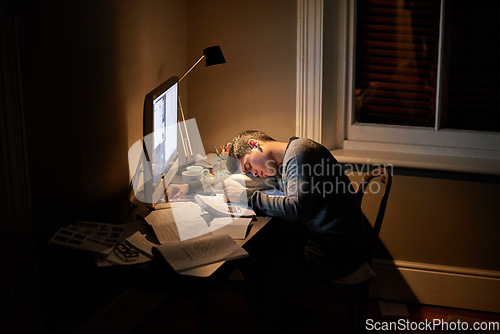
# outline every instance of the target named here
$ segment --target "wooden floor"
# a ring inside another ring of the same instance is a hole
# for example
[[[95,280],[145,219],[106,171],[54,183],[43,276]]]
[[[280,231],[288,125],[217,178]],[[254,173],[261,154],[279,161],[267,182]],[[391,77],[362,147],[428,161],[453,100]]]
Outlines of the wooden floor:
[[[174,300],[169,299],[167,295],[128,290],[113,305],[109,305],[99,314],[77,332],[82,333],[108,333],[112,332],[144,334],[173,333],[199,333],[198,301],[195,296],[189,296]],[[398,324],[410,322],[417,323],[428,321],[432,323],[438,319],[449,322],[453,320],[467,321],[500,322],[500,314],[480,312],[424,305],[396,303],[371,299],[368,306],[367,317],[373,326],[366,333],[500,333],[498,330],[482,331],[452,331],[441,328],[433,330],[392,330],[384,328],[392,322]],[[258,333],[262,332],[249,309],[240,287],[230,284],[218,286],[210,295],[209,333]],[[306,328],[294,327],[296,333],[351,333],[345,310],[342,305],[318,305],[314,310],[314,326]],[[375,330],[375,323],[379,330]]]

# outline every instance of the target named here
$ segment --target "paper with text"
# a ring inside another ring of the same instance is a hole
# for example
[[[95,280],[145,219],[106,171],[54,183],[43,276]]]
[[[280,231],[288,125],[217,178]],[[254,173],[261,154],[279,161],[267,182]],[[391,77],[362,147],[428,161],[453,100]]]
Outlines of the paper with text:
[[[222,195],[212,196],[196,195],[194,198],[201,208],[215,215],[221,216],[244,217],[255,217],[255,212],[249,208],[240,205],[230,204],[227,203]]]
[[[247,257],[248,253],[241,247],[227,234],[213,235],[205,237],[188,240],[184,241],[172,242],[155,247],[159,253],[177,273],[186,270],[225,260],[229,260]]]
[[[249,226],[253,218],[245,218],[219,217],[215,217],[211,222],[209,228],[210,232],[214,234],[226,234],[230,235],[233,239],[237,239],[241,240],[245,239]]]
[[[201,215],[201,208],[195,202],[173,202],[168,208],[151,212],[145,219],[152,227],[161,245],[162,244],[174,241],[183,241],[203,235],[209,232],[208,225],[205,220]]]

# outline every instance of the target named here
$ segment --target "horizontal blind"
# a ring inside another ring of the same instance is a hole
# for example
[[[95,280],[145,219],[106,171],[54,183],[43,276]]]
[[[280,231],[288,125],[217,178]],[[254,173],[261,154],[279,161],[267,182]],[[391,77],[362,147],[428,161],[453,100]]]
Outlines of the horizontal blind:
[[[437,60],[439,35],[439,15],[440,7],[439,0],[413,1],[383,0],[358,0],[357,5],[356,42],[355,114],[355,122],[434,127],[435,123]]]
[[[444,86],[441,126],[449,128],[488,131],[500,131],[500,23],[494,2],[482,3],[478,5],[472,5],[470,1],[454,0],[447,2],[446,16],[445,55],[446,68]]]

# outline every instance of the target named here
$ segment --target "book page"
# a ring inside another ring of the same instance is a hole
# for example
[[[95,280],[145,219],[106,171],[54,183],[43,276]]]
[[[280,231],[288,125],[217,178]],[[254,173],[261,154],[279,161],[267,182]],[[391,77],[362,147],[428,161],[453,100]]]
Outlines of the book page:
[[[214,218],[210,224],[209,229],[212,233],[217,234],[228,234],[234,239],[242,240],[245,239],[249,226],[251,222],[252,218],[245,218],[219,217]]]
[[[179,234],[181,242],[182,241],[194,238],[199,237],[210,232],[207,223],[204,218],[200,217],[195,218],[186,220],[176,220],[176,224]]]
[[[249,254],[242,248],[228,235],[218,235],[184,241],[174,242],[169,243],[155,247],[155,248],[177,273],[181,271],[220,261],[245,257]]]
[[[152,227],[161,245],[167,242],[180,241],[180,238],[175,221],[172,210],[168,209],[163,210],[157,210],[152,212],[144,218]]]
[[[226,216],[241,217],[251,217],[255,216],[255,212],[249,208],[240,205],[232,204],[228,204],[224,199],[223,195],[209,196],[200,195],[196,195],[194,198],[197,203],[205,210],[215,214]]]
[[[186,240],[200,236],[210,232],[208,229],[208,225],[205,220],[201,215],[201,209],[198,204],[191,202],[172,202],[167,208],[159,210],[152,211],[145,219],[152,227],[156,234],[159,242],[162,244],[169,242]]]

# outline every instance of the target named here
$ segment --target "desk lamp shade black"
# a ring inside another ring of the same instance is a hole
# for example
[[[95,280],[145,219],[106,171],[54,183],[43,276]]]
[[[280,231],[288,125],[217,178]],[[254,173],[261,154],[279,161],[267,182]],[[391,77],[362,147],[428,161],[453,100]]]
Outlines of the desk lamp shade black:
[[[205,64],[207,67],[209,66],[221,64],[226,63],[225,59],[221,50],[220,46],[212,46],[203,50],[203,54],[202,55],[188,70],[179,80],[180,83],[198,64],[200,62],[205,58]]]
[[[178,81],[179,83],[202,61],[205,57],[205,64],[208,68],[208,66],[216,65],[226,63],[226,61],[221,50],[220,46],[211,46],[204,49],[202,55],[186,72]],[[180,125],[179,128],[181,136],[181,140],[186,156],[186,164],[190,164],[195,161],[187,128],[186,124],[183,110],[182,105],[180,100],[180,96],[178,96],[178,103],[184,127],[184,130]]]
[[[222,53],[220,46],[213,46],[205,49],[203,52],[206,58],[206,66],[210,66],[220,64],[226,63],[225,59]]]

